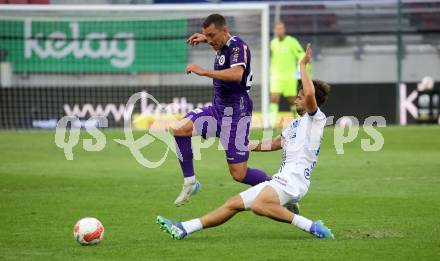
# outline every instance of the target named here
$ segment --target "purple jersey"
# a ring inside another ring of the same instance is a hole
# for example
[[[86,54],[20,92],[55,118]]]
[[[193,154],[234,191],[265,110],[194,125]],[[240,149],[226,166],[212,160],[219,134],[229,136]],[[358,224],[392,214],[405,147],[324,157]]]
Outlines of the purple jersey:
[[[224,81],[215,79],[213,80],[214,90],[214,100],[213,104],[221,113],[225,107],[233,107],[235,112],[238,108],[242,112],[252,113],[252,102],[249,96],[248,91],[250,90],[252,81],[251,58],[250,50],[246,43],[237,36],[232,36],[221,50],[217,52],[214,65],[214,70],[222,70],[237,66],[243,66],[244,72],[241,81]]]

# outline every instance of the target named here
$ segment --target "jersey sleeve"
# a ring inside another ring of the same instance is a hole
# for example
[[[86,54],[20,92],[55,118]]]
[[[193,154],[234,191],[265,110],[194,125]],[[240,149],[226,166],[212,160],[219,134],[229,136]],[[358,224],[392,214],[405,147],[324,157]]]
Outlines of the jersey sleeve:
[[[313,151],[316,155],[319,153],[319,149],[321,142],[325,125],[326,125],[326,117],[324,113],[318,107],[315,113],[308,113],[308,116],[312,119],[309,131],[309,139],[308,148]]]
[[[270,51],[273,52],[274,51],[275,39],[272,39],[270,42]]]
[[[288,127],[287,127],[283,129],[280,134],[281,140],[281,145],[284,149],[285,144],[284,146],[286,138],[287,137]]]
[[[246,68],[247,60],[247,46],[242,42],[237,42],[239,41],[231,43],[231,51],[229,59],[230,61],[230,67],[238,66],[240,65]]]
[[[271,65],[273,64],[274,60],[274,54],[273,56],[274,50],[274,40],[271,40],[270,45],[270,53]]]
[[[287,129],[287,127],[283,129],[280,134],[281,138],[285,138],[287,134],[286,135]]]
[[[294,55],[298,61],[301,59],[305,52],[303,48],[299,42],[296,38],[292,37],[291,44],[291,49]]]

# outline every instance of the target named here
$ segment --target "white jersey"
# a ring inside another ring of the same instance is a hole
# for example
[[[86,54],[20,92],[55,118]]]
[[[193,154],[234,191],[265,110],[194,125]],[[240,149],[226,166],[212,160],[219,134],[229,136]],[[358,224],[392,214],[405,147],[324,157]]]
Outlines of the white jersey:
[[[293,121],[288,127],[283,130],[281,135],[283,150],[283,156],[279,172],[274,176],[274,180],[281,184],[286,192],[292,195],[302,197],[307,191],[310,184],[310,180],[311,174],[317,162],[319,152],[326,120],[325,114],[318,108],[314,114],[307,113],[303,116]]]

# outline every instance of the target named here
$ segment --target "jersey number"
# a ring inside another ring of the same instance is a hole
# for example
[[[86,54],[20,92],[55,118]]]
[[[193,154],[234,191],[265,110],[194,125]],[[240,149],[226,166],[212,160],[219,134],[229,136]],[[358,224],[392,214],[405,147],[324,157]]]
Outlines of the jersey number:
[[[253,75],[252,70],[253,69],[251,69],[249,74],[247,78],[246,84],[247,90],[250,90],[252,86]]]

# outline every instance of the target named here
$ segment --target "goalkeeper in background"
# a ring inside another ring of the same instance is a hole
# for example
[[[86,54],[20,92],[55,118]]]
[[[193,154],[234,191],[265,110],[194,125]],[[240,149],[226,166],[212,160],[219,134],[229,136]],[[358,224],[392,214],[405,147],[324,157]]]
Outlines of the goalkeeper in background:
[[[282,21],[278,21],[274,27],[275,38],[270,42],[271,56],[270,79],[271,105],[270,103],[270,116],[271,126],[274,127],[277,121],[280,97],[282,95],[287,98],[291,106],[291,110],[294,116],[297,117],[296,109],[294,104],[297,94],[298,79],[300,79],[299,75],[298,64],[304,55],[304,50],[298,40],[292,36],[286,35],[285,25]],[[311,68],[309,64],[307,69],[310,75],[311,73]]]

